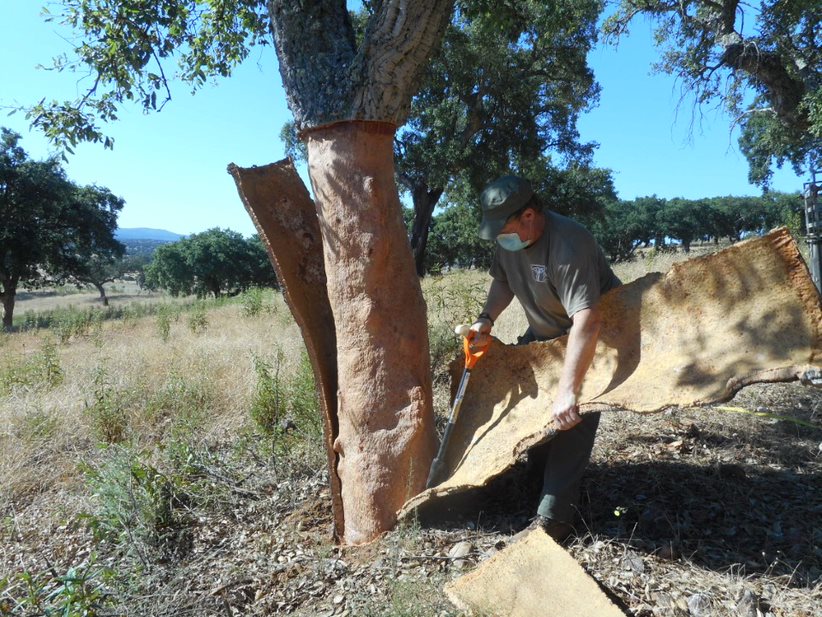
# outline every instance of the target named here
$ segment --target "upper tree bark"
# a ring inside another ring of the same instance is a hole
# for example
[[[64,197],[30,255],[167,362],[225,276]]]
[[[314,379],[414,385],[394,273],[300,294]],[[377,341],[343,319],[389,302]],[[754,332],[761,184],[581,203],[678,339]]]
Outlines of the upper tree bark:
[[[298,129],[303,130],[335,122],[358,119],[388,122],[398,126],[408,117],[412,97],[424,63],[441,40],[455,0],[386,0],[369,21],[362,46],[358,50],[344,0],[270,0],[269,5],[274,39],[287,98]]]

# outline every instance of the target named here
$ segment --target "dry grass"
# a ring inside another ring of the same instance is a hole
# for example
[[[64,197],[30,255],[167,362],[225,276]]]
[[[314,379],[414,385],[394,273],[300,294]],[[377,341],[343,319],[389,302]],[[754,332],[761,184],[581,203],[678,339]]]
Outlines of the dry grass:
[[[279,347],[287,357],[286,370],[294,370],[304,349],[299,331],[278,294],[274,314],[251,318],[243,317],[241,304],[231,304],[208,311],[206,330],[195,334],[188,326],[185,312],[172,320],[168,342],[162,341],[156,317],[101,322],[94,332],[57,345],[49,329],[3,336],[1,372],[34,360],[48,346],[53,345],[64,380],[54,388],[37,382],[13,387],[0,401],[0,493],[3,501],[46,490],[76,477],[77,460],[94,449],[96,441],[95,419],[88,409],[99,397],[99,387],[104,387],[111,397],[117,421],[123,426],[123,440],[155,444],[174,421],[166,412],[185,402],[185,396],[199,397],[202,439],[221,434],[235,434],[247,419],[246,411],[255,387],[253,356],[271,357]]]
[[[164,343],[157,316],[102,322],[62,345],[48,329],[0,337],[0,431],[0,616],[7,596],[21,598],[20,572],[42,572],[54,590],[53,573],[96,560],[116,573],[107,586],[121,614],[146,615],[289,614],[302,615],[459,615],[442,598],[441,585],[501,548],[528,521],[534,496],[495,497],[454,527],[441,529],[399,528],[380,541],[362,549],[340,549],[329,540],[330,507],[326,476],[320,463],[285,474],[282,465],[299,465],[292,455],[265,447],[263,436],[251,426],[248,411],[257,385],[253,362],[255,355],[271,359],[282,348],[286,373],[296,372],[303,347],[298,329],[278,294],[272,312],[248,318],[238,302],[208,309],[204,331],[191,332],[188,312],[171,319],[168,340]],[[763,615],[811,617],[822,607],[822,540],[818,532],[820,480],[819,430],[754,416],[696,409],[653,415],[605,414],[587,479],[581,513],[587,532],[568,549],[597,579],[618,596],[630,614],[688,616],[687,601],[700,593],[714,615],[741,616],[742,597],[755,598]],[[118,448],[146,467],[173,456],[175,431],[185,431],[185,459],[178,514],[186,520],[171,549],[141,564],[119,543],[99,539],[80,514],[101,508],[81,465],[102,470]],[[435,373],[435,406],[443,414],[450,404],[443,366],[457,351],[453,325],[473,319],[483,301],[489,278],[485,272],[469,271],[425,279]],[[745,389],[732,404],[818,423],[822,394],[796,385],[764,385]],[[662,253],[617,266],[617,274],[626,282],[685,258],[681,253]],[[515,303],[501,316],[494,333],[510,343],[526,328],[523,313]],[[466,541],[473,546],[465,560],[447,557],[454,544]],[[46,381],[49,352],[62,370],[62,380]],[[106,426],[121,442],[115,448],[100,442]]]

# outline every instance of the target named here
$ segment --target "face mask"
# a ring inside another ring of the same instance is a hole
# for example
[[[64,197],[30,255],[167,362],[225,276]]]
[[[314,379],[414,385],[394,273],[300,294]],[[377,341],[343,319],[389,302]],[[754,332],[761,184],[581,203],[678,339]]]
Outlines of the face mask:
[[[500,246],[507,251],[519,251],[528,247],[532,243],[528,242],[522,241],[517,233],[507,233],[498,235],[496,239]]]

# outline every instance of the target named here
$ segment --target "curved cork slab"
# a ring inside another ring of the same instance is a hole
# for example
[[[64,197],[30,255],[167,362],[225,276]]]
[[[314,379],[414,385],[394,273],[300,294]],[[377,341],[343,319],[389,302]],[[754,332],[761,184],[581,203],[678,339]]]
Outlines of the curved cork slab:
[[[763,237],[745,241],[723,251],[676,265],[665,275],[651,274],[607,293],[602,300],[603,324],[593,364],[587,375],[580,396],[582,413],[612,408],[650,413],[671,406],[700,406],[727,400],[744,385],[764,381],[790,381],[819,371],[822,346],[822,312],[819,295],[793,240],[785,229],[778,229]],[[494,340],[487,354],[475,367],[446,455],[447,480],[408,501],[399,515],[436,513],[442,499],[484,485],[510,468],[527,450],[551,438],[554,431],[548,410],[560,375],[567,337],[548,342],[512,347]],[[463,367],[461,360],[452,365],[452,384],[456,384]]]
[[[252,168],[241,168],[233,164],[228,166],[229,173],[233,176],[241,198],[258,231],[276,271],[286,301],[301,331],[318,386],[325,428],[324,433],[331,481],[332,505],[337,539],[345,536],[340,482],[337,472],[337,459],[332,445],[338,433],[336,392],[337,388],[336,337],[332,312],[327,294],[321,235],[315,207],[307,190],[289,158],[276,163]]]
[[[534,529],[517,542],[497,553],[471,572],[447,584],[444,589],[447,597],[459,608],[472,614],[504,617],[624,617],[625,613],[608,598],[593,578],[587,574],[574,558],[540,529]]]

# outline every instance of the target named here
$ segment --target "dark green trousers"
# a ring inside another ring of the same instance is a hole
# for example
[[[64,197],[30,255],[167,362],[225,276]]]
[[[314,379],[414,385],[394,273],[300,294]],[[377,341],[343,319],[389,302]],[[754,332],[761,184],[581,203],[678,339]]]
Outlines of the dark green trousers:
[[[573,522],[576,515],[582,477],[590,459],[600,418],[599,412],[582,415],[582,422],[569,430],[559,432],[544,446],[542,452],[547,456],[543,476],[543,486],[537,511],[538,514],[558,521]],[[526,344],[537,340],[529,330],[519,339],[517,344]]]

